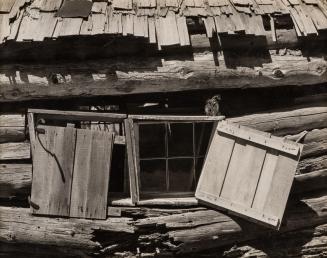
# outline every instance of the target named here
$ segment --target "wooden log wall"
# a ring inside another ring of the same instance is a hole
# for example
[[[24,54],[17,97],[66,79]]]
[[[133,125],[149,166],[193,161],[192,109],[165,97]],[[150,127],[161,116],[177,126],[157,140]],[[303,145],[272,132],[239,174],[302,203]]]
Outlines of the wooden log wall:
[[[121,218],[110,217],[103,221],[94,221],[78,219],[52,218],[32,216],[28,208],[28,198],[30,194],[32,169],[30,155],[30,147],[24,113],[0,114],[0,253],[20,257],[33,256],[37,250],[40,257],[59,254],[63,257],[75,257],[100,255],[107,256],[141,255],[155,256],[160,254],[170,256],[176,254],[198,257],[208,255],[219,255],[223,257],[240,257],[244,255],[280,255],[291,254],[295,256],[310,257],[327,253],[327,194],[326,190],[327,180],[327,98],[323,95],[309,97],[320,101],[303,101],[303,98],[295,99],[292,105],[282,110],[268,110],[256,114],[240,115],[228,119],[233,122],[240,123],[257,129],[271,132],[276,135],[297,139],[303,131],[308,131],[302,140],[304,148],[291,194],[281,232],[275,232],[233,216],[201,206],[186,208],[163,208],[125,207],[121,208]],[[291,243],[285,246],[285,242]],[[268,244],[273,241],[274,245]]]

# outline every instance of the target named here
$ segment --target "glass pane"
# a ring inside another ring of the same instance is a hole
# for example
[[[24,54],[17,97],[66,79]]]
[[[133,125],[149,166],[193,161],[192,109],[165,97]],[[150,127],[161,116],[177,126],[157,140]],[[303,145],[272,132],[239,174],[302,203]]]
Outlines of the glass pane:
[[[141,187],[140,185],[141,192],[159,192],[166,191],[166,160],[162,159],[154,160],[141,160],[140,163],[140,175],[141,183],[140,181]]]
[[[195,123],[195,155],[198,156],[200,155],[201,156],[205,155],[207,150],[213,127],[213,123],[211,122],[198,122],[200,123]]]
[[[193,173],[193,167],[194,167],[192,158],[182,158],[180,159],[169,159],[168,161],[169,177],[169,191],[172,192],[187,192],[194,191],[195,187],[191,187],[194,180]]]
[[[140,158],[145,158],[164,157],[166,156],[165,137],[165,124],[139,124],[139,146]]]
[[[169,157],[178,156],[193,156],[193,124],[191,123],[170,123],[167,128],[168,132],[168,155]]]

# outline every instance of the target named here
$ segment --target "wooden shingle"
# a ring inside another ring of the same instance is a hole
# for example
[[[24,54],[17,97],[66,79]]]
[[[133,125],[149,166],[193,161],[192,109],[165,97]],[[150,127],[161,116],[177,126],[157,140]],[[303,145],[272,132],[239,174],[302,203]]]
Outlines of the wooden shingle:
[[[205,25],[207,36],[207,37],[212,38],[213,32],[216,32],[216,28],[214,18],[212,17],[206,17],[208,18],[203,18],[204,23]]]
[[[157,42],[156,37],[155,20],[155,18],[151,17],[148,18],[148,22],[149,38],[149,42],[151,43],[155,43]]]
[[[83,19],[81,18],[64,18],[62,21],[58,37],[59,36],[66,36],[79,35]]]
[[[21,11],[14,21],[10,25],[10,34],[7,39],[8,40],[15,40],[18,34],[18,31],[23,17],[23,13],[25,12]]]
[[[91,12],[94,13],[100,13],[105,14],[106,12],[107,6],[107,2],[94,2],[92,6]]]
[[[105,31],[105,25],[107,18],[105,14],[101,13],[94,13],[91,15],[92,27],[91,34],[94,35],[99,34],[103,34]]]
[[[134,15],[130,14],[125,14],[127,15],[122,15],[122,33],[124,36],[129,35],[133,35],[134,33],[134,29],[133,31],[134,26],[134,22],[133,19]]]
[[[33,34],[33,40],[36,41],[42,41],[45,39],[43,38],[48,38],[52,37],[55,27],[57,23],[57,17],[53,16],[56,14],[53,12],[40,12],[40,17],[35,23],[37,27],[37,28]]]
[[[33,15],[32,16],[32,12],[28,13],[24,13],[19,29],[17,37],[17,41],[28,41],[33,40],[34,36],[35,38],[35,33],[37,33],[38,21],[39,18],[40,17],[35,18],[33,18],[37,16]],[[34,10],[34,12],[37,12],[39,17],[39,13],[39,11],[38,10]]]
[[[63,1],[64,0],[34,0],[31,5],[30,7],[33,8],[39,9],[39,10],[48,12],[53,11],[57,11],[60,7]]]
[[[158,41],[158,44],[161,46],[175,45],[180,43],[178,30],[177,25],[176,17],[174,12],[170,11],[169,11],[166,17],[159,17],[156,21],[156,33]]]
[[[1,0],[0,3],[0,13],[9,13],[11,10],[15,2],[15,0]]]
[[[9,18],[11,19],[15,17],[16,17],[16,16],[18,13],[21,7],[25,4],[25,0],[17,0],[13,3],[15,4],[13,5],[9,14]]]
[[[314,23],[317,30],[322,30],[327,29],[327,17],[318,6],[312,5],[308,6],[306,6],[304,7],[312,20]]]
[[[133,6],[133,1],[131,0],[112,0],[112,7],[115,9],[122,9],[131,10]]]
[[[91,35],[92,31],[92,20],[91,15],[87,18],[89,19],[83,19],[83,20],[80,31],[80,35]]]
[[[4,40],[4,39],[10,35],[10,31],[9,18],[9,14],[0,14],[0,45]]]
[[[186,17],[180,16],[178,16],[177,19],[177,25],[179,36],[180,44],[181,46],[185,46],[190,45],[190,40],[187,25],[186,21]]]

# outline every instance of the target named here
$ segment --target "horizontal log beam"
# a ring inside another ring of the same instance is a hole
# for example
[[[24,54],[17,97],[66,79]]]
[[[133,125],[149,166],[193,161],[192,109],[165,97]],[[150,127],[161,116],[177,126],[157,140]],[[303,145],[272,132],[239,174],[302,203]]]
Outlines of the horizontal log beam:
[[[1,143],[0,146],[0,159],[1,161],[6,160],[15,160],[30,159],[31,155],[30,154],[30,143],[28,142],[22,142],[18,143]]]
[[[326,169],[327,167],[327,155],[322,155],[324,156],[312,157],[308,158],[300,161],[296,172],[298,174],[304,174],[312,171]]]
[[[128,250],[145,249],[158,248],[164,251],[182,253],[191,253],[227,245],[236,241],[241,242],[259,237],[297,230],[322,224],[327,222],[327,212],[325,208],[327,203],[327,196],[321,195],[297,201],[288,205],[283,224],[280,232],[273,231],[246,221],[217,211],[205,209],[185,212],[180,214],[164,214],[163,210],[162,216],[151,217],[140,219],[133,219],[125,217],[115,218],[109,218],[104,221],[96,221],[80,219],[48,218],[31,215],[29,209],[24,208],[0,207],[0,242],[10,244],[35,244],[47,246],[78,249],[87,253],[111,253],[123,250]]]
[[[295,194],[301,194],[306,192],[315,191],[321,189],[326,189],[327,183],[327,168],[321,170],[310,172],[305,174],[297,175],[293,183],[292,189],[292,193]]]
[[[0,143],[13,142],[21,142],[25,140],[26,139],[25,128],[25,117],[24,115],[16,114],[3,114],[1,115],[0,116]]]
[[[327,127],[327,109],[326,105],[321,107],[311,107],[296,109],[292,108],[291,111],[287,110],[283,111],[274,111],[248,115],[227,119],[231,122],[236,123],[243,125],[252,127],[258,130],[269,132],[275,135],[281,136],[285,136],[287,134],[296,134],[306,130],[312,130],[316,128],[319,129]]]
[[[327,223],[313,228],[309,228],[287,233],[281,235],[264,237],[259,240],[252,241],[249,243],[241,244],[237,244],[228,250],[224,249],[210,252],[208,253],[216,256],[213,257],[309,257],[320,257],[327,254]]]
[[[176,92],[194,90],[214,89],[257,88],[291,85],[297,86],[327,83],[327,61],[322,57],[303,57],[300,52],[291,51],[280,54],[275,51],[270,52],[260,53],[256,56],[244,56],[244,52],[228,54],[196,53],[189,57],[178,56],[172,57],[166,60],[158,57],[138,59],[127,58],[107,61],[56,64],[52,65],[24,65],[20,64],[2,66],[0,72],[0,102],[7,102],[40,99],[50,99],[76,97],[111,96],[118,96],[135,94],[158,93]]]

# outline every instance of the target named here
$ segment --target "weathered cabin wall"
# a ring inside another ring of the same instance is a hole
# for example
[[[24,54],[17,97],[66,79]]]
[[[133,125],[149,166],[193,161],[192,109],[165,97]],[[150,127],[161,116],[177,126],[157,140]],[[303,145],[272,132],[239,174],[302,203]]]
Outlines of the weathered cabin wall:
[[[57,251],[63,256],[79,256],[83,255],[124,253],[137,254],[137,247],[143,253],[155,254],[156,250],[163,254],[179,252],[188,256],[190,252],[199,252],[196,257],[202,254],[221,255],[225,257],[239,257],[244,254],[269,255],[290,253],[301,256],[319,255],[327,251],[326,244],[326,230],[327,216],[325,208],[327,204],[325,187],[327,183],[327,151],[326,147],[327,131],[326,94],[322,93],[314,96],[297,94],[288,96],[287,100],[292,99],[289,106],[282,109],[267,110],[254,114],[244,115],[244,110],[237,108],[233,111],[235,116],[229,121],[238,122],[262,130],[269,131],[276,135],[297,139],[302,131],[308,131],[303,140],[304,148],[281,233],[276,233],[240,219],[217,211],[209,210],[201,206],[187,209],[126,207],[122,209],[122,217],[109,219],[100,222],[77,219],[72,220],[32,216],[29,211],[27,198],[30,194],[31,178],[31,163],[25,113],[10,112],[0,114],[0,215],[0,249],[2,253],[20,256],[28,254],[32,255],[38,249],[42,255],[52,255]],[[197,112],[203,112],[198,103],[189,109]],[[18,106],[16,110],[20,111],[25,109],[24,105]],[[171,112],[177,109],[171,108],[160,112]],[[284,244],[285,240],[292,242],[288,246]],[[125,102],[124,106],[136,107]],[[48,105],[40,102],[39,107]],[[257,100],[264,106],[264,100]],[[268,243],[277,240],[273,246]],[[182,112],[188,112],[186,107]],[[271,106],[277,107],[279,103]],[[256,94],[256,90],[250,94]]]
[[[77,63],[45,64],[24,64],[2,65],[0,69],[0,102],[6,102],[25,101],[39,99],[59,99],[73,97],[120,96],[150,93],[163,93],[202,90],[242,89],[247,88],[266,88],[289,85],[293,86],[314,85],[327,83],[327,63],[323,53],[312,55],[307,55],[299,50],[286,50],[281,51],[273,50],[258,51],[253,55],[245,51],[215,52],[205,51],[184,56],[180,55],[173,58],[155,57],[129,59],[121,58],[108,61],[90,61]]]

